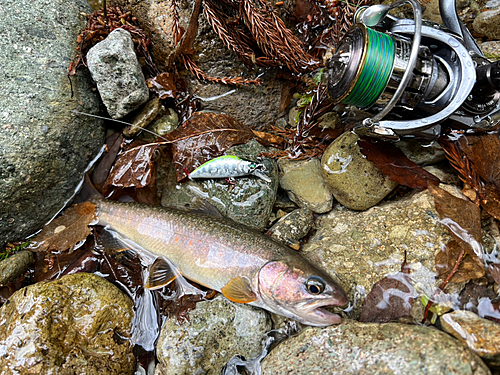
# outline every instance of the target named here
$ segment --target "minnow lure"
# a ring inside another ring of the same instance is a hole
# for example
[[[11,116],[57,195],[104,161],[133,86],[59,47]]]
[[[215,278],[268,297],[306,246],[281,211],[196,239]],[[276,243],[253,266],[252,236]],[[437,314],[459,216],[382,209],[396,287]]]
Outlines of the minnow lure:
[[[262,179],[267,182],[271,182],[271,179],[267,175],[263,173],[266,169],[265,164],[250,161],[231,155],[225,155],[213,159],[203,164],[190,173],[188,177],[192,179],[199,178],[226,178],[239,177],[249,175],[253,175]]]

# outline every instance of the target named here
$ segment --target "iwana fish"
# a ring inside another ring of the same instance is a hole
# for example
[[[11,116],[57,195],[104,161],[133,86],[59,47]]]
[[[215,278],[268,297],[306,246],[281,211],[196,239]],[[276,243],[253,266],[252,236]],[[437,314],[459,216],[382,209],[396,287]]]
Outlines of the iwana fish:
[[[152,265],[146,286],[151,289],[166,285],[176,277],[168,265],[172,264],[182,276],[199,284],[221,292],[229,300],[239,303],[247,303],[296,320],[307,325],[324,326],[341,323],[341,317],[324,309],[325,306],[343,306],[347,304],[347,297],[342,288],[327,274],[310,263],[293,250],[278,243],[261,233],[226,219],[160,207],[150,206],[133,203],[121,203],[99,198],[93,200],[97,207],[98,225],[103,225],[139,247],[159,256]]]

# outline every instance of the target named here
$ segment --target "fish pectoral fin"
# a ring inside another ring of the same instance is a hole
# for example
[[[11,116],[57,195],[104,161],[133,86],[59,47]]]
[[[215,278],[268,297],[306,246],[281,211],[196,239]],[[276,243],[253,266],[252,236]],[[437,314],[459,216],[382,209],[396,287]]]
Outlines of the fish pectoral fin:
[[[220,290],[226,298],[233,302],[240,303],[248,303],[253,302],[257,300],[256,294],[252,290],[248,279],[240,276],[232,279]]]
[[[97,242],[102,246],[110,253],[120,253],[129,251],[134,249],[122,240],[117,234],[113,233],[108,230],[104,229],[98,234]]]
[[[145,287],[150,290],[153,290],[161,288],[171,283],[178,275],[170,264],[165,259],[160,257],[156,259],[154,263],[150,266],[148,279],[146,280]]]

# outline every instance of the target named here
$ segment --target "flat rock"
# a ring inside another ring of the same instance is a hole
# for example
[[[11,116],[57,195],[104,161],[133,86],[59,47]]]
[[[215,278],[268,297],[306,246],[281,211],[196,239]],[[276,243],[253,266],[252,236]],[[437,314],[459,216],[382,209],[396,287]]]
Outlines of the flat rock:
[[[99,111],[99,96],[91,90],[90,74],[83,69],[68,80],[68,66],[75,56],[77,44],[76,38],[86,25],[85,13],[89,13],[91,9],[85,0],[66,1],[62,0],[7,0],[0,3],[0,81],[0,200],[0,246],[9,241],[19,240],[34,233],[63,207],[65,201],[71,197],[87,165],[97,153],[103,142],[104,132],[102,121],[87,116],[77,115],[73,111],[95,114]]]
[[[121,118],[136,109],[147,101],[149,97],[149,90],[140,64],[134,50],[134,45],[130,33],[123,29],[116,29],[110,33],[106,39],[98,43],[88,51],[86,56],[88,67],[97,86],[102,100],[106,107],[110,116],[115,119]]]
[[[241,355],[248,359],[255,357],[262,351],[261,344],[265,333],[272,328],[270,315],[264,310],[241,304],[236,304],[229,301],[222,296],[218,296],[214,300],[197,303],[196,309],[189,312],[189,321],[180,326],[175,318],[166,320],[163,326],[157,346],[157,354],[159,362],[155,374],[158,375],[219,374],[228,361],[235,355]]]
[[[392,181],[386,176],[370,161],[362,154],[357,143],[359,138],[356,134],[349,132],[345,132],[331,143],[325,151],[321,160],[321,167],[324,179],[336,199],[343,205],[348,208],[355,210],[365,210],[377,204],[397,186],[396,182]]]
[[[476,353],[489,365],[496,368],[500,368],[500,324],[480,317],[471,311],[459,310],[443,315],[440,319],[442,329],[462,342],[467,345],[470,349]]]
[[[486,375],[492,373],[478,356],[461,343],[441,331],[425,327],[392,323],[383,324],[363,323],[348,320],[339,325],[325,328],[310,328],[278,345],[262,362],[262,375],[276,374],[305,375],[325,374],[350,375],[376,374],[413,375]]]
[[[297,161],[285,159],[279,159],[278,162],[282,173],[280,181],[280,185],[288,194],[289,198],[299,206],[310,210],[317,213],[324,213],[330,211],[333,203],[333,197],[326,184],[321,173],[320,163],[318,159],[313,158],[308,160],[303,160]]]
[[[435,272],[435,255],[451,239],[436,212],[432,195],[427,190],[395,201],[386,201],[363,212],[350,211],[338,205],[328,214],[321,217],[316,222],[317,231],[303,247],[303,256],[340,279],[341,285],[348,294],[350,302],[358,299],[351,316],[357,320],[365,295],[371,291],[373,285],[387,275],[400,271],[404,258],[404,252],[407,251],[407,260],[416,293],[432,295],[436,287]],[[449,284],[448,289],[451,296],[462,285]]]
[[[65,276],[55,281],[38,283],[19,290],[12,295],[0,309],[0,373],[21,375],[26,374],[97,374],[134,374],[135,361],[131,345],[128,340],[133,314],[133,301],[111,283],[93,274],[79,273]]]

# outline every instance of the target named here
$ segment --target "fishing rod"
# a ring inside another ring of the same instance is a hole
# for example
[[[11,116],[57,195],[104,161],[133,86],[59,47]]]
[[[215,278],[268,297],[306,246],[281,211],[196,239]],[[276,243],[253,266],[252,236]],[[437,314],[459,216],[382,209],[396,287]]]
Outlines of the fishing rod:
[[[454,0],[441,0],[439,5],[444,26],[422,19],[421,7],[416,0],[401,0],[389,5],[376,5],[359,8],[355,15],[355,23],[340,42],[335,54],[327,61],[329,95],[336,104],[352,105],[369,112],[372,116],[355,124],[355,132],[393,139],[407,138],[436,139],[441,133],[442,122],[449,120],[455,128],[490,130],[496,128],[500,121],[500,62],[491,62],[484,56],[467,29],[458,18]],[[413,8],[413,19],[402,19],[389,15],[390,11],[408,4]]]

